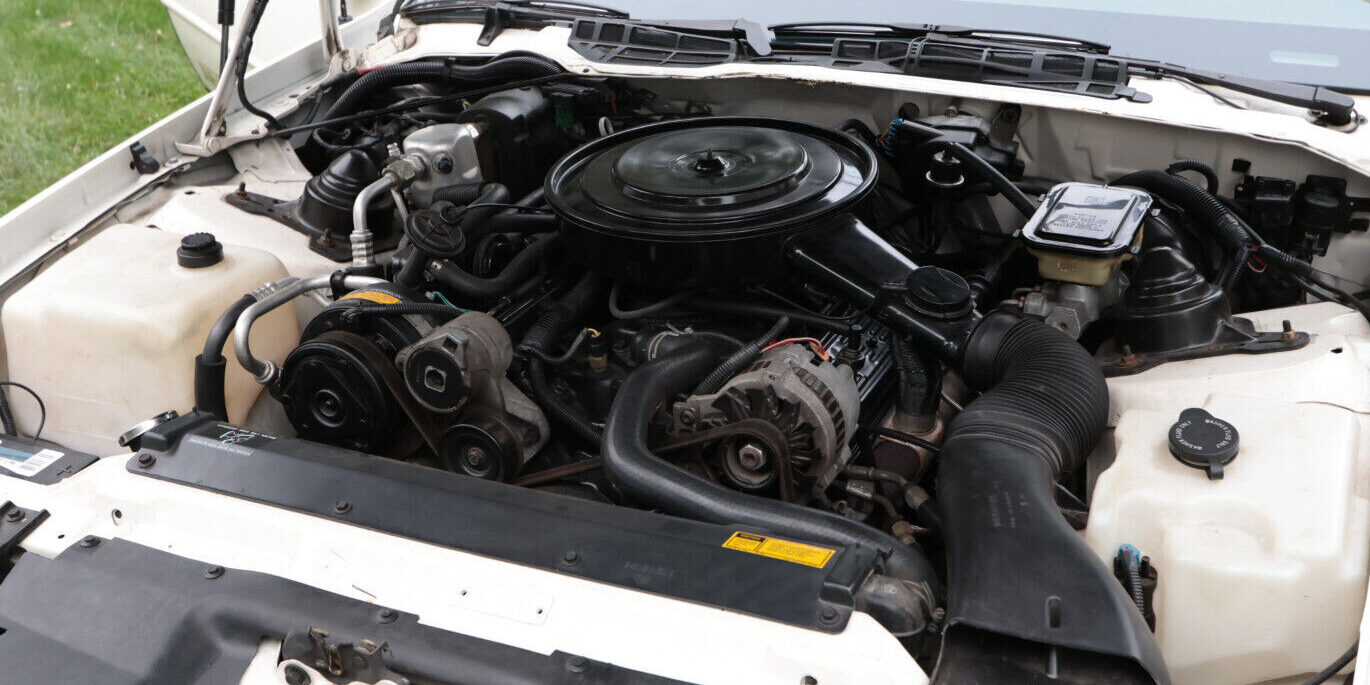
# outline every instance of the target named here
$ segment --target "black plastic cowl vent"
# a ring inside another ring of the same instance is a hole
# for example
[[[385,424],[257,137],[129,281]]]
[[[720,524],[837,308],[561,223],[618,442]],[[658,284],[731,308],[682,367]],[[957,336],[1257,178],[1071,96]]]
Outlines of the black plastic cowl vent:
[[[681,66],[698,66],[728,63],[737,60],[737,41],[642,25],[635,22],[596,18],[576,20],[573,25],[570,46],[584,57],[600,63]]]

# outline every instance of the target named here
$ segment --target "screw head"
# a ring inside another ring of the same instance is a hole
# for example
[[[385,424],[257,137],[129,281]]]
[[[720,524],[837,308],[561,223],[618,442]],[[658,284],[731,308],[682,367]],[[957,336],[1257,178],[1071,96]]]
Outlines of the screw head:
[[[17,507],[6,513],[4,519],[9,522],[19,522],[24,520],[25,516],[23,511]]]
[[[139,468],[147,468],[151,466],[155,463],[156,459],[154,455],[147,453],[140,453],[137,457],[137,464]]]
[[[96,546],[100,543],[100,539],[92,535],[89,535],[82,538],[78,543],[79,546],[85,548],[92,548]]]
[[[348,500],[339,500],[334,503],[333,508],[334,512],[338,514],[344,514],[350,511],[352,506]]]
[[[563,562],[567,565],[574,565],[578,563],[580,557],[577,551],[573,549],[570,549],[565,552],[563,556]]]
[[[219,578],[224,574],[225,570],[222,566],[211,566],[205,570],[203,575],[205,579],[209,579],[211,580]]]
[[[384,624],[392,623],[398,618],[398,612],[393,609],[387,608],[377,611],[377,621]]]
[[[451,173],[454,168],[454,163],[452,159],[444,155],[438,158],[435,164],[436,170],[443,174]]]

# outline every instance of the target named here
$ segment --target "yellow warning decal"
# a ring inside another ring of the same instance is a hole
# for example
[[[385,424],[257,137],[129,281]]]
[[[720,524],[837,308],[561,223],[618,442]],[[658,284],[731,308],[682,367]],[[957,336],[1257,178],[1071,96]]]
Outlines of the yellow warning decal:
[[[724,548],[741,551],[822,569],[837,552],[833,549],[745,532],[738,531],[733,533],[723,544]]]
[[[358,299],[365,300],[380,304],[396,304],[400,302],[400,299],[390,294],[372,290],[359,290],[346,295],[340,299],[344,300],[351,299]]]

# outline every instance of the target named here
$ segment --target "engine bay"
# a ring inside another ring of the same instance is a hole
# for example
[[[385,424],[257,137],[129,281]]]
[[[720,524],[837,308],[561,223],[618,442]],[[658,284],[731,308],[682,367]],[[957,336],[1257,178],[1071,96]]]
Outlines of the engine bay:
[[[47,405],[14,401],[10,432],[90,455],[136,454],[129,470],[156,471],[201,459],[336,449],[357,463],[401,462],[563,497],[737,528],[723,547],[822,570],[871,552],[847,599],[892,634],[937,682],[1250,683],[1316,673],[1357,639],[1370,563],[1365,417],[1370,414],[1370,306],[1366,306],[1366,179],[1264,142],[1204,144],[1201,133],[1119,121],[1106,124],[1119,146],[1106,154],[1060,135],[1065,126],[1019,104],[883,93],[789,84],[580,77],[531,52],[483,60],[424,60],[379,66],[314,91],[274,136],[235,147],[131,203],[9,293],[1,311],[8,379],[27,384]]]

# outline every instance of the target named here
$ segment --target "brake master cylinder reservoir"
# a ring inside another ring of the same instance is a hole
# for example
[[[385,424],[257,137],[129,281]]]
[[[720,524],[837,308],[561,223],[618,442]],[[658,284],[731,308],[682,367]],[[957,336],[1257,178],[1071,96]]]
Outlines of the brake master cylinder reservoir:
[[[183,236],[140,226],[118,225],[105,229],[58,260],[11,296],[0,311],[9,379],[31,386],[46,402],[47,418],[42,437],[70,448],[105,456],[122,452],[115,438],[130,426],[170,409],[185,412],[193,407],[193,362],[217,317],[244,294],[288,275],[279,260],[268,252],[230,244],[217,248],[204,233],[190,238],[191,251],[177,259]],[[252,327],[252,348],[255,354],[281,362],[299,337],[292,306],[284,306],[262,318]],[[225,386],[230,422],[243,422],[261,387],[237,364],[230,340],[223,355],[228,359]],[[9,393],[21,433],[32,436],[40,419],[36,405],[18,393]]]
[[[1148,194],[1137,190],[1071,182],[1057,185],[1048,192],[1039,208],[1024,226],[1022,232],[1028,251],[1038,259],[1040,276],[1049,280],[1096,286],[1104,285],[1140,243],[1142,223],[1151,207],[1152,199]]]

